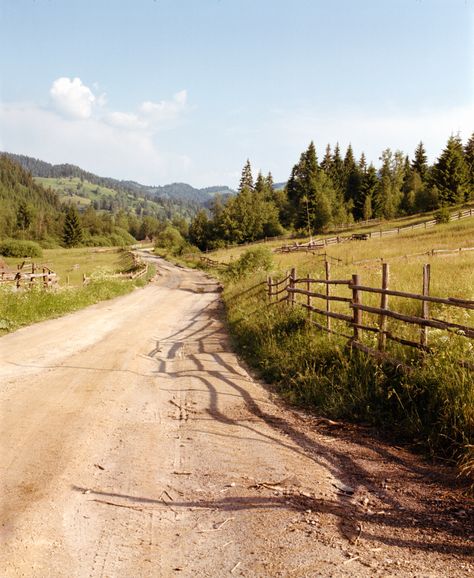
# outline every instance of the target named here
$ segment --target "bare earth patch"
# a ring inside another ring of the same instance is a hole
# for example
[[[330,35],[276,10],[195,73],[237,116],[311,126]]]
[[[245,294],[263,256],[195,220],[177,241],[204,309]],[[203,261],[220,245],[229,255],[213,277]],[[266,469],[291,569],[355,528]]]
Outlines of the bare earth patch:
[[[454,484],[454,473],[428,464],[404,450],[379,441],[362,428],[331,422],[288,409],[246,371],[232,352],[221,321],[222,312],[215,284],[202,274],[160,263],[160,278],[145,289],[64,317],[26,328],[0,339],[1,487],[1,577],[104,577],[336,576],[473,576],[473,505]]]

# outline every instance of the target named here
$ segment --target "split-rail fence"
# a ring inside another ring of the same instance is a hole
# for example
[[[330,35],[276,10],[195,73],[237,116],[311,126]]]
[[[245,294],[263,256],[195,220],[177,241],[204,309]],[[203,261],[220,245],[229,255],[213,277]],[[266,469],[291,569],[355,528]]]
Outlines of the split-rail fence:
[[[58,278],[57,274],[45,265],[41,265],[33,263],[24,262],[16,268],[16,270],[7,269],[7,268],[0,269],[0,284],[13,284],[17,289],[24,288],[31,288],[39,285],[45,288],[50,288],[54,286],[58,283]]]
[[[385,230],[374,230],[363,233],[357,233],[347,236],[336,236],[312,240],[307,243],[296,243],[284,245],[275,249],[274,252],[279,253],[304,252],[313,252],[324,248],[330,245],[343,243],[356,240],[368,240],[374,238],[382,238],[388,236],[396,235],[407,231],[430,228],[438,224],[438,220],[435,219]],[[474,216],[474,208],[470,208],[463,210],[450,214],[450,221],[454,221],[463,219]]]
[[[360,274],[353,274],[350,279],[335,279],[331,277],[331,264],[325,261],[325,277],[318,279],[307,277],[298,278],[294,268],[282,279],[267,278],[267,294],[270,304],[285,303],[292,307],[300,306],[307,310],[308,321],[318,329],[347,339],[352,347],[383,360],[391,361],[404,368],[409,369],[406,364],[387,352],[387,345],[389,341],[424,352],[432,352],[436,349],[431,347],[429,341],[429,329],[435,329],[459,335],[466,339],[474,339],[474,327],[451,321],[440,319],[430,314],[430,305],[436,304],[472,312],[474,308],[474,301],[452,297],[444,298],[430,295],[430,264],[423,265],[422,294],[411,293],[390,288],[389,263],[382,264],[382,283],[380,287],[374,287],[363,284]],[[395,297],[399,302],[414,301],[419,303],[419,312],[415,315],[406,314],[406,307],[401,306],[402,312],[389,307],[389,300]],[[417,338],[394,334],[401,322],[417,327]],[[379,299],[377,305],[364,303],[366,294],[378,295]],[[368,332],[375,336],[370,346],[364,342],[364,336]],[[474,370],[473,361],[465,360],[463,364]]]

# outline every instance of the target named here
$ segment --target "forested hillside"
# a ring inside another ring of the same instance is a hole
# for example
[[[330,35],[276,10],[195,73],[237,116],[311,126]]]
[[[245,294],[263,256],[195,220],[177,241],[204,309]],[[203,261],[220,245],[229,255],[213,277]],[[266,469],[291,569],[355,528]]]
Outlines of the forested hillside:
[[[186,220],[169,200],[168,211],[166,202],[160,205],[146,199],[134,197],[124,202],[124,191],[115,191],[100,185],[94,185],[78,177],[67,177],[54,179],[60,194],[51,188],[35,181],[31,174],[7,155],[0,155],[0,239],[36,240],[44,247],[87,245],[92,246],[123,245],[155,236],[171,223],[184,235],[187,231]],[[83,198],[78,194],[85,191],[92,196]],[[82,199],[89,202],[81,203],[76,199]]]
[[[266,178],[260,173],[254,183],[250,162],[245,164],[237,196],[223,202],[218,200],[212,205],[210,215],[205,211],[199,211],[190,227],[190,240],[202,249],[218,247],[230,243],[242,243],[280,234],[285,230],[297,230],[309,235],[323,232],[331,227],[371,218],[386,219],[449,207],[474,200],[474,134],[464,146],[459,136],[451,136],[434,164],[429,165],[425,148],[422,142],[417,146],[412,159],[400,151],[387,148],[381,154],[379,168],[367,163],[364,153],[356,160],[351,144],[343,155],[338,144],[333,148],[328,144],[320,161],[313,141],[309,145],[293,168],[285,188],[275,187],[270,173]]]
[[[126,193],[135,197],[154,201],[165,208],[169,217],[169,207],[176,205],[175,211],[182,213],[187,212],[195,213],[200,206],[209,202],[215,194],[227,195],[236,194],[233,190],[226,186],[214,186],[198,189],[186,183],[176,183],[160,186],[148,186],[129,180],[120,180],[107,177],[101,177],[80,168],[72,164],[62,164],[54,165],[28,156],[9,153],[4,153],[28,171],[35,177],[40,177],[44,179],[77,179],[83,182],[87,182],[102,188],[111,189],[117,192],[119,197]],[[171,199],[172,203],[166,202]]]

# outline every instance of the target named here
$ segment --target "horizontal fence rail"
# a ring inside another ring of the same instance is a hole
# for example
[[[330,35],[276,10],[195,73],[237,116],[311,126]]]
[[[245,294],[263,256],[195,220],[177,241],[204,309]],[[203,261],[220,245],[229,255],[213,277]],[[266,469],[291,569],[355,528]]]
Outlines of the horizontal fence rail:
[[[391,361],[403,368],[410,369],[407,365],[387,352],[388,341],[424,352],[432,352],[436,350],[436,343],[429,344],[429,330],[434,329],[451,334],[455,333],[463,339],[474,339],[474,327],[451,319],[440,319],[431,313],[430,306],[435,305],[461,310],[467,313],[474,311],[474,301],[462,298],[430,296],[430,264],[423,265],[422,294],[390,289],[390,272],[388,262],[382,265],[382,287],[374,287],[363,284],[359,275],[355,273],[351,279],[331,279],[331,263],[325,262],[325,278],[314,279],[310,277],[298,278],[294,269],[281,280],[267,279],[267,295],[270,304],[286,302],[291,307],[299,306],[307,310],[308,322],[321,330],[346,338],[352,347],[381,359]],[[408,314],[402,305],[407,302],[419,302],[419,312],[415,314]],[[400,334],[401,325],[417,328],[418,337],[411,332],[409,336]],[[379,298],[378,304],[364,303],[364,294]],[[460,359],[461,364],[474,370],[474,362]],[[364,336],[368,333],[375,335],[370,344],[364,343]],[[401,305],[402,311],[394,309],[389,301],[392,298],[396,298],[399,310]],[[313,313],[321,317],[317,321],[313,319]],[[333,294],[338,287],[339,294]],[[317,286],[325,288],[317,290]],[[375,338],[376,346],[372,343]]]
[[[22,264],[18,265],[17,270],[5,269],[7,268],[0,269],[0,284],[13,284],[16,289],[27,288],[31,288],[35,286],[41,286],[45,288],[51,288],[58,284],[58,275],[46,265],[41,265],[24,261]]]

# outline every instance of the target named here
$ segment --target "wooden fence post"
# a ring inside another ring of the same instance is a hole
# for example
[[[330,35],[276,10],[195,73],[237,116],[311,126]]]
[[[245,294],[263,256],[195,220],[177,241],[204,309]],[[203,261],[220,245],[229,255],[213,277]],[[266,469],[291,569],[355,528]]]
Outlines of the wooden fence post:
[[[292,268],[291,270],[289,282],[289,287],[294,289],[296,285],[295,280],[296,282],[296,268]],[[294,306],[295,302],[295,293],[291,291],[290,296],[290,302],[292,307]]]
[[[325,275],[326,281],[330,281],[330,262],[326,261],[325,262]],[[331,330],[331,317],[328,315],[326,318],[327,322],[327,327],[329,333]],[[326,311],[329,313],[331,310],[330,300],[326,298]],[[326,296],[329,297],[330,295],[330,284],[326,282]]]
[[[311,292],[311,284],[309,276],[306,284],[308,293],[307,297],[307,313],[308,321],[311,322],[312,320],[312,313],[311,309],[312,301],[311,296],[308,292]]]
[[[270,276],[267,277],[268,293],[268,298],[271,303],[272,297],[272,277]]]
[[[358,341],[360,336],[360,330],[358,326],[361,325],[362,319],[362,311],[356,308],[353,308],[353,341]],[[354,287],[359,285],[360,281],[359,275],[355,274],[352,277],[352,303],[353,305],[357,305],[361,304],[361,291]]]
[[[430,264],[425,264],[423,267],[423,296],[429,296],[430,288]],[[425,326],[421,328],[420,344],[427,347],[428,341],[428,327]],[[424,320],[429,318],[429,301],[422,301],[422,313],[421,315]]]
[[[378,347],[379,351],[384,351],[386,346],[386,333],[387,317],[381,312],[379,320],[379,326]],[[389,263],[383,263],[382,268],[382,289],[387,290],[389,286]],[[384,310],[388,308],[388,295],[385,293],[381,293],[381,303],[380,307]]]

